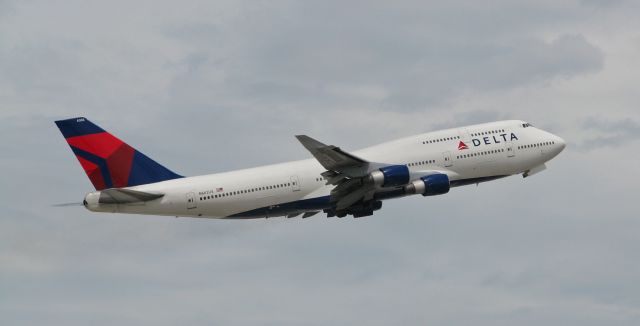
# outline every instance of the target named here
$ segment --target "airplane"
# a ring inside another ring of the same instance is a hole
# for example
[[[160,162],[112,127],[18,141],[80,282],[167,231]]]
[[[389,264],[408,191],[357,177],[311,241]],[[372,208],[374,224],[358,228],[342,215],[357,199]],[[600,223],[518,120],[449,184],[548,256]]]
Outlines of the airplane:
[[[54,121],[96,190],[86,195],[82,203],[89,211],[98,212],[232,219],[268,218],[281,216],[306,218],[323,211],[328,217],[369,216],[381,208],[384,200],[416,195],[431,196],[448,194],[450,188],[481,183],[519,174],[528,177],[547,169],[545,163],[557,156],[565,147],[565,141],[561,138],[521,120],[500,121],[430,132],[395,140],[350,152],[333,145],[327,145],[306,135],[296,135],[297,139],[314,158],[233,171],[199,176],[186,177],[171,171],[83,117]]]

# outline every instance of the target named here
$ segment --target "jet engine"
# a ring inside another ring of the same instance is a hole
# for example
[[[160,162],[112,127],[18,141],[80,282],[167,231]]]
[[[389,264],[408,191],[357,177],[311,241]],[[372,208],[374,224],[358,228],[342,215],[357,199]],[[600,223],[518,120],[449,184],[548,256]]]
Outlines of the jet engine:
[[[433,174],[422,177],[418,180],[412,182],[405,186],[405,193],[410,194],[421,194],[425,196],[439,195],[448,193],[450,189],[450,182],[448,176],[445,174],[440,173],[436,174]]]
[[[387,187],[400,186],[405,185],[409,183],[410,177],[409,168],[405,165],[390,165],[392,166],[383,167],[376,171],[371,172],[369,176],[370,181],[377,186]]]

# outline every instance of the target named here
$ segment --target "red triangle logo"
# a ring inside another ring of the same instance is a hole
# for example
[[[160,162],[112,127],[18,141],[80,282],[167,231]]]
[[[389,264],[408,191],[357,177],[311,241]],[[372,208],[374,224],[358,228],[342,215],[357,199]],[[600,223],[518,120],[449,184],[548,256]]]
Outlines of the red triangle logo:
[[[468,149],[468,147],[464,142],[460,141],[458,146],[458,150],[461,150]]]

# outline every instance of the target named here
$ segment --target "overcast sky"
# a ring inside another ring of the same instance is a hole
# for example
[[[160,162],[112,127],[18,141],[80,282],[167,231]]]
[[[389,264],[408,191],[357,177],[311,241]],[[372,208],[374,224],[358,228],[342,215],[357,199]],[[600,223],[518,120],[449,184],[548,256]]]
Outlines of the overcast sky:
[[[0,324],[5,325],[426,325],[638,325],[640,321],[640,222],[637,211],[640,155],[640,4],[636,1],[354,1],[74,1],[0,0],[0,199]],[[486,184],[455,189],[445,196],[388,201],[374,216],[358,219],[324,218],[233,221],[90,213],[82,207],[52,208],[51,204],[78,201],[93,188],[53,123],[56,119],[85,116],[179,174],[198,175],[310,157],[292,135],[303,133],[350,150],[398,137],[467,124],[512,118],[526,120],[567,140],[569,146],[540,174],[526,179],[516,176]]]

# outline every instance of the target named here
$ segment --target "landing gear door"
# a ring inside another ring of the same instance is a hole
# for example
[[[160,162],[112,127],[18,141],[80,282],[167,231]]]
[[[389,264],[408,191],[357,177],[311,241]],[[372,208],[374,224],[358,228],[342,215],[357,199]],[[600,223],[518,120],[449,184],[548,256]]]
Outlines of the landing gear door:
[[[193,209],[197,208],[196,197],[195,199],[195,194],[194,192],[190,192],[186,194],[187,209]]]

